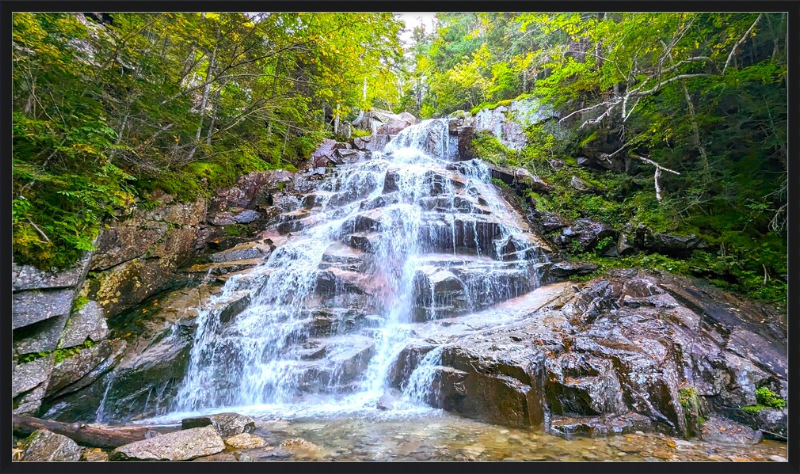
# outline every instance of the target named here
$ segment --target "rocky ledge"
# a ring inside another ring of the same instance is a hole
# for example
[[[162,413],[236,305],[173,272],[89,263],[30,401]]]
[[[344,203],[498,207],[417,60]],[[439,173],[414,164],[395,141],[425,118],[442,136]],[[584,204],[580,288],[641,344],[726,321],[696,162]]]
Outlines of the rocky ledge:
[[[473,418],[518,427],[542,427],[548,432],[566,437],[577,435],[600,436],[638,431],[654,431],[685,438],[697,436],[735,444],[758,442],[761,436],[786,439],[786,408],[762,406],[756,392],[767,389],[785,401],[787,394],[786,326],[781,316],[764,307],[686,278],[624,270],[584,283],[566,283],[539,289],[528,295],[506,303],[521,308],[540,294],[548,302],[530,306],[530,311],[508,324],[482,325],[478,322],[496,317],[496,309],[459,319],[441,336],[430,337],[425,344],[407,347],[396,363],[393,380],[396,387],[403,388],[426,354],[435,349],[441,353],[433,368],[433,389],[427,395],[427,403]],[[713,420],[723,429],[709,430]]]

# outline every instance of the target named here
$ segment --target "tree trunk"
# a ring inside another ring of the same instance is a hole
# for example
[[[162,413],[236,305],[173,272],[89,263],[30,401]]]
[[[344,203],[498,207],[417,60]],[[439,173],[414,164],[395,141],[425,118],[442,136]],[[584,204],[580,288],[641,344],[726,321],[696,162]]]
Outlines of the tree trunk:
[[[196,152],[202,132],[205,111],[208,101],[210,91],[211,83],[209,82],[205,85],[199,111],[200,118],[195,139],[195,143],[187,158],[187,162],[190,162]],[[219,44],[221,24],[218,24],[215,47],[209,60],[205,81],[209,81],[214,71],[217,51]],[[219,21],[221,22],[221,17]]]
[[[12,417],[13,432],[18,436],[27,436],[37,430],[44,429],[70,438],[80,445],[104,448],[114,448],[150,437],[151,429],[146,427],[113,427],[105,425],[74,423],[66,423],[15,414]]]

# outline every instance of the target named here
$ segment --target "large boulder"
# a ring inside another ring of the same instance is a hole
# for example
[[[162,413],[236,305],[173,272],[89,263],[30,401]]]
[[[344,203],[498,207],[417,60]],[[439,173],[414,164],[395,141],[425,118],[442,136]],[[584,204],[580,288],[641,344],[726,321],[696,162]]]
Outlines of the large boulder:
[[[28,437],[23,443],[23,452],[21,457],[21,461],[40,462],[38,461],[71,462],[80,461],[82,448],[69,438],[65,436],[53,433],[47,430],[37,430]]]
[[[213,426],[206,427],[182,430],[164,434],[118,447],[110,454],[109,459],[113,461],[124,461],[128,460],[145,461],[185,461],[204,456],[212,455],[225,450],[224,440]]]
[[[378,134],[364,137],[358,137],[353,140],[353,145],[357,150],[375,152],[380,152],[384,149],[391,139],[390,135],[384,134]]]

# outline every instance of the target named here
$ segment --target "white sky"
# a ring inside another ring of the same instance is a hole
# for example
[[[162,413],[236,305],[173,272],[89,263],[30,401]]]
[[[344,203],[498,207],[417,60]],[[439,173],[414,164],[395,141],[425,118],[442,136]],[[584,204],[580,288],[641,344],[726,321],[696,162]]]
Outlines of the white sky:
[[[426,32],[432,32],[432,23],[434,20],[435,12],[417,12],[413,13],[407,12],[395,13],[405,24],[405,31],[399,35],[405,46],[408,46],[411,40],[413,28],[421,24],[425,27]]]

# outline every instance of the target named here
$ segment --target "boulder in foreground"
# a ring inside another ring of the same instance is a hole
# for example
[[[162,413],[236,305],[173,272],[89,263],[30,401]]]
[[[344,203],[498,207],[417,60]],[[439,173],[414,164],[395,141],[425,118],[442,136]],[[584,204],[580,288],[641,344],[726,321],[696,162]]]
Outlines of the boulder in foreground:
[[[110,460],[114,461],[127,460],[152,461],[184,461],[203,456],[207,456],[221,452],[226,448],[222,438],[212,425],[200,428],[188,429],[165,434],[119,447],[111,453]]]

